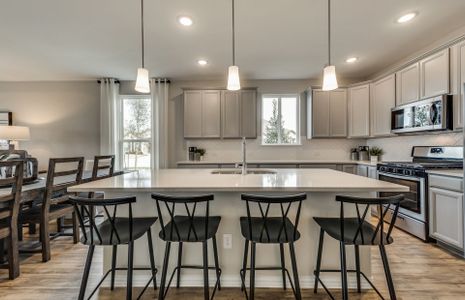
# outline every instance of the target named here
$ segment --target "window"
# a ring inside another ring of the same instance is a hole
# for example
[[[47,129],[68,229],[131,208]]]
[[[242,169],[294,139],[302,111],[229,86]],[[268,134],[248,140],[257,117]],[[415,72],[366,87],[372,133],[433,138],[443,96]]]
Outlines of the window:
[[[120,128],[119,133],[120,137],[119,141],[120,157],[122,161],[122,165],[124,169],[138,169],[151,168],[152,152],[152,102],[150,97],[144,96],[121,96],[120,100]]]
[[[296,145],[300,144],[300,111],[300,105],[299,96],[295,94],[291,95],[263,95],[262,100],[262,145]]]

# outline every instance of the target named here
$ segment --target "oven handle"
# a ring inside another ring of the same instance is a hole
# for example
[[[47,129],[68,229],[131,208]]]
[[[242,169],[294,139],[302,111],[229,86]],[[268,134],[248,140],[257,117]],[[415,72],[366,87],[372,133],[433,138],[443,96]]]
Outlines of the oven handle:
[[[391,174],[390,173],[378,172],[378,175],[383,175],[387,177],[389,177],[401,179],[413,181],[420,182],[424,181],[424,178],[420,178],[416,177],[406,176]]]

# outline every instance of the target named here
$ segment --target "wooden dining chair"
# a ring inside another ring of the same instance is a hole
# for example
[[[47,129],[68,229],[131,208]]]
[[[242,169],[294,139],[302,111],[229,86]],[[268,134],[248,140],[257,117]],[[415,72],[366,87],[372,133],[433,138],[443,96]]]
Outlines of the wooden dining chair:
[[[18,232],[17,228],[18,224],[18,215],[20,204],[23,179],[24,161],[20,160],[14,161],[0,161],[0,169],[7,168],[9,169],[13,167],[14,170],[12,174],[6,174],[5,178],[0,178],[0,186],[11,186],[11,191],[6,194],[0,194],[0,201],[1,205],[0,212],[0,240],[7,241],[8,247],[8,259],[9,279],[16,279],[20,274],[18,244]]]
[[[40,225],[40,238],[42,257],[43,262],[50,260],[50,240],[66,234],[58,227],[58,232],[51,235],[49,224],[51,220],[58,220],[72,214],[72,227],[73,243],[79,243],[79,230],[77,218],[73,206],[69,201],[70,193],[66,192],[68,187],[79,184],[82,178],[84,157],[74,157],[72,158],[54,158],[50,159],[46,183],[46,188],[43,200],[41,204],[28,209],[22,210],[19,218],[21,223],[35,223]]]
[[[102,155],[100,156],[95,156],[94,158],[91,181],[93,181],[108,178],[113,176],[114,171],[115,155]],[[103,198],[104,194],[100,193],[91,192],[88,194],[88,198]]]

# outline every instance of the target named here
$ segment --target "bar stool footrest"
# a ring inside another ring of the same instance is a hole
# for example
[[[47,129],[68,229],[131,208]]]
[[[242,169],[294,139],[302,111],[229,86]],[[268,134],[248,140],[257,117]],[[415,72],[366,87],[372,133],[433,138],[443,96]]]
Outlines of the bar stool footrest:
[[[296,296],[296,293],[293,281],[287,268],[277,267],[269,266],[271,267],[255,267],[254,270],[257,271],[271,271],[276,270],[282,271],[284,270],[290,283],[294,296]],[[244,268],[240,269],[240,275],[242,284],[242,288],[245,294],[247,300],[249,299],[248,296],[247,290],[245,286],[245,283]],[[246,271],[252,269],[250,268],[245,268]]]

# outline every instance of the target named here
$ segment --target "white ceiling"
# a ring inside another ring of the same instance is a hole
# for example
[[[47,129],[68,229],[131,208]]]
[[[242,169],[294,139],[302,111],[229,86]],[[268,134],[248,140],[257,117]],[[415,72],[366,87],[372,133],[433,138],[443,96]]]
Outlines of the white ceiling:
[[[134,79],[140,62],[139,0],[11,0],[0,2],[0,81],[89,79],[103,77],[114,77],[127,80]],[[450,32],[465,25],[465,0],[333,0],[333,61],[336,65],[339,76],[354,78],[364,78],[435,41]],[[319,77],[326,60],[326,0],[236,0],[237,61],[243,78],[256,79],[286,79]],[[162,76],[174,79],[192,79],[225,77],[227,67],[231,62],[231,0],[145,0],[146,28],[146,64],[152,76]],[[396,18],[409,11],[419,12],[418,17],[408,24],[396,24]],[[181,27],[175,19],[184,14],[191,16],[195,23],[191,28]],[[358,63],[350,65],[344,62],[347,57],[353,55],[360,58]],[[195,61],[200,58],[206,58],[210,64],[206,67],[199,67]]]

